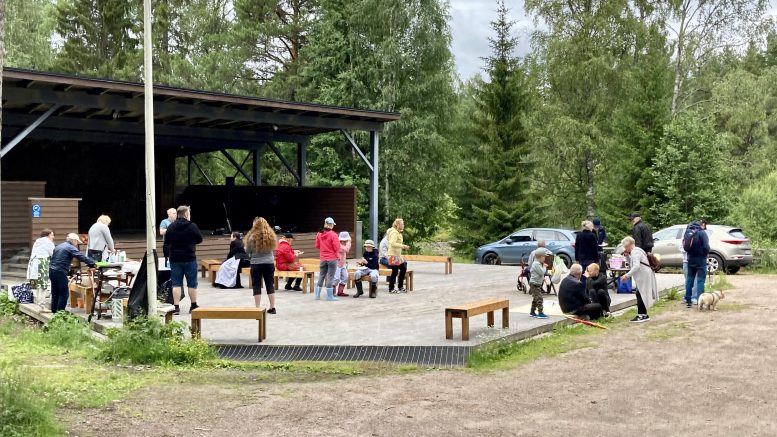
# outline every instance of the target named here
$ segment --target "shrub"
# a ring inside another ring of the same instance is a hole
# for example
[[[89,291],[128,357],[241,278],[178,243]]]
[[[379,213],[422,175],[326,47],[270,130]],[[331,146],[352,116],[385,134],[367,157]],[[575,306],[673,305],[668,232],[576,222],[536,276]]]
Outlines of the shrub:
[[[6,437],[18,437],[58,435],[61,431],[55,423],[53,413],[53,406],[47,398],[38,396],[33,393],[30,380],[24,377],[16,371],[0,363],[0,435]]]
[[[10,316],[14,315],[19,314],[19,305],[17,301],[11,300],[8,296],[6,292],[0,290],[0,316]]]
[[[67,348],[73,348],[88,343],[92,341],[91,333],[87,324],[83,322],[80,318],[65,311],[62,311],[55,314],[46,326],[46,337],[52,344]]]
[[[673,287],[668,290],[667,291],[665,296],[666,300],[675,301],[673,300],[678,300],[680,296],[680,293],[678,287]]]
[[[183,335],[187,326],[179,321],[164,325],[156,317],[148,318],[141,317],[125,323],[124,329],[113,329],[108,332],[108,341],[102,344],[99,355],[103,360],[113,362],[128,362],[136,364],[187,364],[191,365],[203,363],[216,357],[215,349],[203,341],[196,339],[186,340]]]

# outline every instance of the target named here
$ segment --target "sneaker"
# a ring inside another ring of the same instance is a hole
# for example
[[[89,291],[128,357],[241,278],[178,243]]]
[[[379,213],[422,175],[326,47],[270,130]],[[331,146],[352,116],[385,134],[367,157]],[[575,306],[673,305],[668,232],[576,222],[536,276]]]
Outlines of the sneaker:
[[[534,312],[530,312],[532,313],[529,313],[529,317],[536,318],[537,316]]]
[[[287,290],[291,290],[293,289],[291,285],[287,284],[288,285],[285,285],[284,289]]]
[[[199,305],[195,303],[193,303],[191,307],[190,306],[190,310],[189,313],[191,314],[193,310],[197,309],[198,307],[199,309]]]
[[[635,323],[641,323],[649,321],[649,316],[647,315],[638,315],[631,319],[630,322]]]
[[[613,315],[611,312],[604,312],[604,315],[602,315],[606,318],[610,318],[614,316]]]
[[[296,291],[303,291],[303,290],[300,286],[296,286],[291,289],[291,290]]]
[[[389,289],[388,292],[394,294],[398,293],[397,291],[393,289]]]
[[[691,304],[695,306],[695,305],[699,304],[698,303],[697,299],[692,299]]]
[[[404,288],[404,287],[400,287],[402,288],[399,288],[397,292],[400,293],[407,293],[407,289]]]
[[[686,307],[688,308],[692,308],[692,303],[690,302],[686,302]]]
[[[267,313],[270,314],[277,314],[276,309],[277,308],[271,308],[267,310]]]
[[[549,317],[543,313],[541,312],[534,316],[538,319],[548,319]]]
[[[180,315],[180,308],[178,307],[176,307],[172,313],[174,315]]]

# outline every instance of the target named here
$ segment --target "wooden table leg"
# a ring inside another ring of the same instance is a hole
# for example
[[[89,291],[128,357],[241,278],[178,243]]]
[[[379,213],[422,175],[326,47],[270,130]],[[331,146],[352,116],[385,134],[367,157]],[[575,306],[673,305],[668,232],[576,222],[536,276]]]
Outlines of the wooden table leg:
[[[264,333],[264,325],[263,327],[264,322],[264,318],[263,317],[258,320],[258,342],[262,342],[263,337]]]
[[[273,281],[274,285],[274,289],[277,290],[279,289],[279,278],[278,276],[274,276]]]
[[[506,307],[502,309],[502,327],[506,329],[507,328],[509,328],[509,307]]]
[[[462,340],[467,341],[469,340],[469,322],[468,318],[465,313],[462,317]]]
[[[409,292],[414,290],[413,279],[413,272],[410,272],[407,276],[407,282]]]
[[[487,326],[490,327],[494,327],[494,313],[493,311],[489,311],[487,314]]]
[[[452,315],[450,312],[446,311],[445,316],[445,331],[446,339],[452,339],[453,337]]]
[[[191,322],[191,328],[192,338],[201,338],[201,320],[199,319],[192,319]]]

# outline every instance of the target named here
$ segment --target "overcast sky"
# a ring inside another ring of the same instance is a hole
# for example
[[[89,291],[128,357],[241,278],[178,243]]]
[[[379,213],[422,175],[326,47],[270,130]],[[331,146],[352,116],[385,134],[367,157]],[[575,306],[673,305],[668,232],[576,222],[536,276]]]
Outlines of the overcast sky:
[[[461,79],[466,80],[482,70],[482,57],[489,54],[488,38],[491,34],[490,23],[495,18],[496,0],[450,0],[451,28],[453,39],[452,50],[456,60],[456,68]],[[524,14],[523,0],[509,0],[506,2],[511,11],[511,16],[516,23],[514,27],[515,36],[519,39],[518,53],[522,54],[528,52],[530,35],[534,27],[533,20]],[[770,14],[777,17],[777,0],[770,0],[771,8]]]

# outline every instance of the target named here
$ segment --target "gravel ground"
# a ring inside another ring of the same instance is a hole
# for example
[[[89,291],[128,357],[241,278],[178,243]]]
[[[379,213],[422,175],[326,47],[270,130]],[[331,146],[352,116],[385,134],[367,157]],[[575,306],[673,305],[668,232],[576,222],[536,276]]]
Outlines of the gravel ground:
[[[478,374],[466,371],[435,371],[324,382],[266,384],[184,385],[139,391],[132,398],[108,410],[78,413],[69,435],[150,436],[227,436],[260,435],[287,436],[314,435],[330,436],[481,435],[571,436],[588,435],[611,436],[637,435],[686,436],[777,436],[777,338],[774,321],[777,304],[777,277],[743,275],[728,278],[736,288],[728,291],[717,312],[700,312],[674,304],[645,324],[627,327],[584,339],[593,346],[505,370]]]

